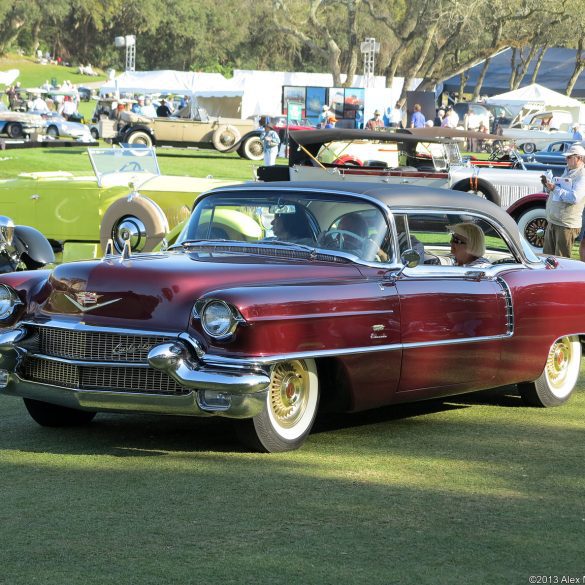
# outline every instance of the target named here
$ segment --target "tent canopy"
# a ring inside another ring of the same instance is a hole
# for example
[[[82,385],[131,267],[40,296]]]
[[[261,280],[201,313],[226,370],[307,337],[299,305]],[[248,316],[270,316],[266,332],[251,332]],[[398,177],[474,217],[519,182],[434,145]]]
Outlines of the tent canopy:
[[[535,81],[541,85],[558,92],[565,93],[568,82],[574,70],[576,59],[576,49],[550,48],[545,52],[544,57]],[[491,58],[481,90],[482,95],[495,95],[509,90],[512,67],[512,49],[506,49]],[[465,87],[465,92],[472,92],[476,86],[483,68],[483,61],[469,69],[466,73],[469,77]],[[585,77],[582,73],[578,79],[573,90],[572,95],[579,98],[585,97]],[[456,75],[443,83],[444,91],[459,91],[461,75]],[[526,86],[530,83],[537,59],[533,59],[521,84]]]
[[[186,72],[170,70],[160,70],[156,71],[126,72],[100,86],[100,95],[117,93],[122,94],[135,94],[139,93],[150,94],[195,95],[201,95],[205,97],[234,97],[241,96],[243,92],[229,87],[226,79],[220,73],[206,73]]]
[[[10,85],[17,79],[21,72],[17,69],[12,69],[7,71],[0,71],[0,84]]]
[[[487,104],[504,105],[523,105],[527,103],[538,104],[549,107],[574,108],[580,108],[582,103],[575,99],[535,83],[515,90],[507,92],[491,97],[486,100]]]

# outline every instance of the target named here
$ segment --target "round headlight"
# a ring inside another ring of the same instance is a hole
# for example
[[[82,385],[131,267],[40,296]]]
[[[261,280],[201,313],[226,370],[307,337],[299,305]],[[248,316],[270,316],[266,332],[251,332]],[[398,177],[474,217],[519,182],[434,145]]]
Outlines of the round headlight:
[[[221,338],[226,336],[233,332],[233,329],[236,323],[232,312],[227,304],[222,301],[211,301],[205,305],[201,315],[201,320],[202,326],[205,332],[212,337],[217,338]]]
[[[15,307],[21,303],[19,298],[15,291],[7,286],[2,284],[0,287],[0,321],[9,318],[13,313]]]

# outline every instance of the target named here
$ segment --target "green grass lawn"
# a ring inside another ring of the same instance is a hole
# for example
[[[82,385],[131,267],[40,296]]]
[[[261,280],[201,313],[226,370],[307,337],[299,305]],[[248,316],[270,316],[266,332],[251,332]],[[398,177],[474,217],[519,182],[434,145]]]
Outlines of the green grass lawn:
[[[19,398],[0,398],[2,429],[0,436],[0,522],[3,528],[0,582],[7,585],[64,584],[306,584],[523,584],[532,575],[582,575],[584,526],[583,421],[585,417],[585,394],[582,387],[566,406],[548,410],[522,407],[515,395],[495,392],[383,409],[361,414],[321,418],[302,450],[290,453],[265,455],[242,452],[228,421],[130,415],[98,415],[93,424],[81,429],[42,429],[29,418]]]

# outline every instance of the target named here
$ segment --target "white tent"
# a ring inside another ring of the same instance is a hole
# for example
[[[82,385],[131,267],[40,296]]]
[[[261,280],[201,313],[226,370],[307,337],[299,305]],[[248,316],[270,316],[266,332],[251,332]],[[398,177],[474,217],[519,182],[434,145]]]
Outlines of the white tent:
[[[0,84],[10,85],[17,79],[21,72],[17,69],[12,69],[7,71],[0,71]]]
[[[566,110],[572,113],[574,119],[582,122],[585,117],[585,109],[582,103],[575,99],[535,83],[515,90],[487,98],[485,103],[497,105],[507,105],[516,115],[522,108],[535,110],[554,109]]]

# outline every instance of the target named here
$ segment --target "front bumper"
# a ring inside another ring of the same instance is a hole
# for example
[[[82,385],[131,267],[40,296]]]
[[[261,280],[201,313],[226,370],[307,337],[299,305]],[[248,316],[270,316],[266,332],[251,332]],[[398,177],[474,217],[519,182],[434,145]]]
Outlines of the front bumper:
[[[8,372],[4,385],[0,389],[0,394],[19,396],[72,408],[95,411],[152,413],[199,416],[218,415],[233,418],[250,418],[264,410],[270,378],[266,369],[234,364],[225,366],[206,363],[206,357],[199,345],[187,336],[154,346],[148,353],[147,363],[100,362],[52,356],[39,353],[35,333],[25,325],[0,334],[0,369]],[[145,380],[149,375],[168,376],[180,386],[180,393],[159,393],[142,387],[119,389],[83,385],[85,370],[98,371],[97,380],[110,380],[117,377],[120,372],[131,372],[132,380]],[[63,370],[68,376],[61,374],[51,378],[52,373]],[[30,374],[39,371],[43,374]]]

